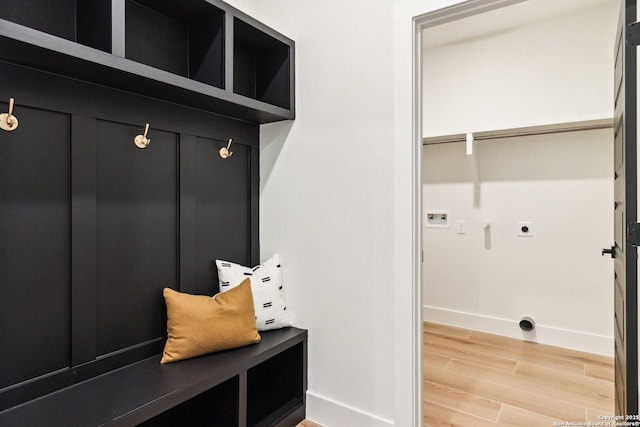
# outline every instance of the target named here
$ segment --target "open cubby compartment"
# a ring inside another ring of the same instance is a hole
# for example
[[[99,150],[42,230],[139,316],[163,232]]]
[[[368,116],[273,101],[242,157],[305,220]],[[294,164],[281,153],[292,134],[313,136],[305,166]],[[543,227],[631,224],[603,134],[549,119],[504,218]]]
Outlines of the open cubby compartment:
[[[304,388],[303,343],[299,343],[284,351],[249,369],[247,373],[247,426],[254,427],[272,426],[304,403]]]
[[[111,0],[5,0],[0,3],[0,18],[21,25],[110,53],[111,49],[111,15],[112,9]]]
[[[186,0],[179,2],[168,0],[125,0],[125,58],[216,87],[223,88],[224,76],[224,11],[203,0]]]
[[[238,412],[239,408],[239,379],[237,375],[226,381],[138,425],[140,427],[179,427],[183,426],[196,427],[237,427],[239,422]]]
[[[238,18],[234,18],[234,59],[233,70],[234,92],[238,94],[287,109],[291,107],[290,103],[291,87],[291,72],[290,68],[291,58],[290,46],[245,22]]]

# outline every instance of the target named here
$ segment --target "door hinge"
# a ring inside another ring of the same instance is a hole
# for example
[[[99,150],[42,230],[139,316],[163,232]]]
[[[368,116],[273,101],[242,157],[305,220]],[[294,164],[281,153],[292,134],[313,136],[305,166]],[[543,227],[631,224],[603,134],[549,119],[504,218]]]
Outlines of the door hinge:
[[[636,247],[640,246],[640,224],[636,223],[630,223],[627,227],[627,246]]]
[[[626,33],[626,43],[628,47],[637,47],[640,43],[640,22],[635,22],[627,26]]]

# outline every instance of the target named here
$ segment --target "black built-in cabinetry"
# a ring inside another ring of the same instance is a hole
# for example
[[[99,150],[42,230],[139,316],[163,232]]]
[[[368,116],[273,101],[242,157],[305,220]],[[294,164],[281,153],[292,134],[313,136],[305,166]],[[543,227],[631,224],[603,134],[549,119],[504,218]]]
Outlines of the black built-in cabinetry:
[[[4,342],[0,358],[0,426],[46,420],[52,406],[69,415],[78,414],[90,425],[111,422],[122,425],[182,425],[186,416],[195,425],[265,426],[294,424],[304,416],[306,381],[306,332],[294,328],[265,334],[262,344],[161,367],[156,360],[164,345],[166,317],[160,290],[166,286],[198,295],[217,293],[216,257],[252,266],[259,262],[259,123],[294,118],[294,42],[221,1],[107,0],[0,0],[0,112],[7,111],[10,96],[16,100],[14,112],[21,125],[13,132],[0,131],[0,342]],[[167,386],[144,394],[144,387],[137,388],[135,399],[95,402],[91,396],[124,391],[134,379]],[[149,122],[151,143],[144,151],[133,144],[133,138],[142,131]],[[233,137],[233,156],[223,160],[217,152]]]
[[[158,357],[149,358],[129,365],[105,375],[94,378],[1,413],[0,426],[50,426],[81,427],[101,425],[158,427],[165,426],[194,427],[198,426],[221,427],[237,427],[294,426],[304,418],[304,392],[306,388],[306,332],[295,327],[264,332],[261,344],[188,360],[172,365],[161,365]]]
[[[294,42],[220,0],[186,0],[178,2],[166,0],[3,0],[0,5],[0,56],[3,60],[172,102],[244,120],[262,123],[295,118],[294,91]]]

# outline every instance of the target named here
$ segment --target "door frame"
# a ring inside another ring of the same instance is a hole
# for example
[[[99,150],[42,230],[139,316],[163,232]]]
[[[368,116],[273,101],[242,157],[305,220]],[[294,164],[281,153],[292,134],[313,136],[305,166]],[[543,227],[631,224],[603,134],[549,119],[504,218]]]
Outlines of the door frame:
[[[637,205],[639,189],[637,172],[639,159],[638,154],[638,119],[638,82],[640,69],[637,65],[637,43],[631,41],[634,34],[628,30],[628,26],[637,22],[637,0],[619,0],[621,6],[614,48],[616,66],[618,57],[622,56],[622,80],[623,100],[621,120],[623,136],[622,140],[623,176],[623,226],[619,243],[618,228],[617,224],[615,234],[616,247],[615,258],[623,259],[624,281],[621,285],[625,294],[622,314],[624,318],[622,332],[616,323],[614,327],[615,351],[615,384],[616,414],[637,415],[638,405],[638,296],[637,292],[639,261],[635,243],[628,243],[631,233],[629,227],[637,222]],[[618,363],[618,344],[624,344],[624,371],[620,374]],[[618,97],[614,101],[614,130],[618,125]],[[618,380],[625,386],[621,396],[618,392]],[[617,315],[618,298],[616,294],[614,300]],[[618,291],[617,283],[618,264],[616,266],[616,279],[614,283]],[[614,90],[617,90],[617,80],[614,80]],[[619,201],[619,195],[615,195],[615,201]],[[634,356],[631,364],[628,356]],[[621,242],[621,252],[617,249]],[[621,332],[622,343],[618,338]],[[630,392],[630,386],[636,388]]]
[[[420,427],[422,423],[422,261],[422,221],[421,217],[422,203],[421,188],[422,152],[422,74],[421,32],[426,28],[518,3],[525,0],[431,0],[428,5],[423,0],[398,0],[394,5],[394,62],[394,142],[393,146],[394,236],[393,249],[394,285],[394,395],[395,399],[394,410],[395,426],[407,426]]]

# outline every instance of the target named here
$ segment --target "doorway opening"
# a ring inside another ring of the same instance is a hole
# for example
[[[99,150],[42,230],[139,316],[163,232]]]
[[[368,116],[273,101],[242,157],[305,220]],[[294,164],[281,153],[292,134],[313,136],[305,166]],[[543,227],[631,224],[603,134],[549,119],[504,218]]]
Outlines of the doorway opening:
[[[421,182],[424,262],[423,267],[424,320],[604,355],[613,356],[613,328],[612,261],[600,257],[600,249],[612,243],[613,219],[613,181],[612,56],[618,12],[618,1],[560,2],[537,0],[461,16],[423,28],[423,135],[425,140]],[[531,317],[537,321],[534,330],[522,331],[517,326],[523,317]],[[580,419],[557,418],[566,422]]]

